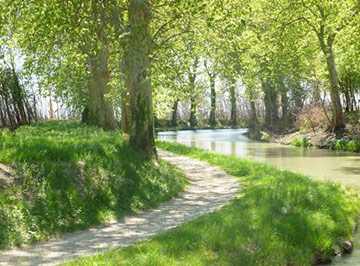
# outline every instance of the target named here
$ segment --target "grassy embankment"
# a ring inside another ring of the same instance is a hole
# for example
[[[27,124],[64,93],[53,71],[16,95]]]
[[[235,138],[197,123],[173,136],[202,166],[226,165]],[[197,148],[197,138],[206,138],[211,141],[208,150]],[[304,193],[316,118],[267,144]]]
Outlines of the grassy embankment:
[[[331,257],[336,249],[340,250],[343,239],[351,239],[359,213],[359,200],[355,192],[346,191],[339,185],[329,182],[322,182],[313,180],[306,176],[286,171],[282,171],[269,165],[255,162],[233,156],[220,155],[215,153],[183,146],[179,144],[159,142],[158,146],[168,151],[198,159],[220,166],[224,170],[240,179],[242,188],[239,193],[238,198],[217,212],[204,216],[181,227],[160,235],[152,239],[124,249],[111,251],[88,258],[81,258],[67,265],[263,265],[310,265],[321,259]]]
[[[108,221],[112,218],[153,206],[172,197],[184,188],[186,181],[182,173],[166,163],[162,162],[156,164],[144,160],[142,156],[131,149],[126,143],[121,133],[108,132],[92,127],[84,126],[77,122],[61,121],[55,122],[40,123],[36,125],[22,127],[13,132],[5,130],[0,130],[0,162],[10,165],[15,169],[16,179],[6,185],[0,183],[0,248],[6,248],[24,243],[28,243],[66,232],[70,232]]]

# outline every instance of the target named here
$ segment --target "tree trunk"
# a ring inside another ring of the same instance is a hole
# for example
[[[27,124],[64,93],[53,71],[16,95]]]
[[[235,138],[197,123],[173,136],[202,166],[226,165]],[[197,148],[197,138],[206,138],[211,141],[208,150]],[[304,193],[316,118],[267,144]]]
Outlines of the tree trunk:
[[[150,24],[152,16],[148,0],[130,0],[129,8],[130,32],[128,38],[127,51],[129,58],[126,72],[129,83],[129,87],[131,108],[131,118],[130,145],[144,154],[148,158],[156,157],[154,127],[154,122],[152,100],[152,90],[150,81],[148,80],[150,63],[149,58],[149,54],[152,48],[152,42],[150,34]]]
[[[288,104],[288,99],[287,92],[282,92],[281,95],[281,99],[282,117],[282,126],[285,127],[287,126],[289,121]]]
[[[178,123],[177,125],[177,117],[178,107],[179,99],[177,96],[173,104],[172,109],[172,116],[171,123],[173,127],[177,127]]]
[[[193,128],[197,126],[196,111],[197,108],[196,101],[194,98],[191,98],[190,114],[189,123],[190,123],[190,127]]]
[[[334,37],[332,38],[329,37],[327,43],[325,43],[323,33],[318,36],[320,43],[321,48],[326,58],[330,84],[330,94],[332,105],[333,114],[332,121],[332,127],[334,131],[337,131],[345,128],[344,118],[341,103],[339,91],[339,81],[338,76],[336,70],[335,57],[334,57],[332,44],[333,44]]]
[[[121,94],[121,127],[124,133],[129,134],[130,134],[131,122],[131,118],[130,101],[130,97],[129,92],[125,89],[124,89]],[[129,88],[129,86],[126,87]]]
[[[337,74],[335,66],[335,59],[332,52],[332,48],[331,46],[330,51],[330,52],[327,57],[327,65],[328,69],[331,88],[330,93],[332,103],[333,115],[332,122],[334,131],[336,131],[345,127],[342,108],[341,103],[339,92],[339,83]]]
[[[262,86],[265,96],[264,94],[265,114],[265,126],[271,130],[273,130],[277,127],[277,123],[279,119],[278,111],[276,101],[277,103],[277,93],[273,87],[271,86],[271,82],[272,81],[268,80],[266,82],[262,82]]]
[[[216,126],[216,99],[215,82],[216,75],[213,73],[209,75],[210,79],[210,86],[211,96],[210,94],[211,100],[211,104],[209,121],[210,127],[215,128]]]
[[[87,60],[89,72],[90,74],[88,82],[88,102],[89,118],[88,123],[107,129],[115,129],[116,125],[115,121],[113,108],[111,99],[109,98],[110,88],[109,83],[110,77],[108,67],[109,56],[107,31],[106,8],[106,0],[102,0],[99,6],[93,1],[93,10],[94,14],[92,16],[99,20],[99,30],[96,37],[98,42],[88,43],[87,46]]]
[[[195,90],[195,84],[197,73],[198,58],[196,57],[194,61],[192,69],[190,67],[188,70],[188,74],[190,91],[192,94],[191,98],[190,99],[191,104],[190,109],[190,116],[189,121],[191,129],[192,128],[196,127],[198,125],[197,122],[196,114],[197,108],[196,97],[193,95],[196,95]]]
[[[255,101],[251,99],[250,104],[250,112],[251,110],[250,117],[249,130],[250,138],[258,140],[261,138],[261,135],[259,123],[257,117]]]
[[[53,109],[53,103],[51,97],[50,98],[50,120],[55,120],[54,110]]]
[[[231,110],[231,125],[234,129],[237,125],[237,116],[236,99],[235,89],[236,85],[236,80],[232,80],[232,84],[230,86],[230,92]]]

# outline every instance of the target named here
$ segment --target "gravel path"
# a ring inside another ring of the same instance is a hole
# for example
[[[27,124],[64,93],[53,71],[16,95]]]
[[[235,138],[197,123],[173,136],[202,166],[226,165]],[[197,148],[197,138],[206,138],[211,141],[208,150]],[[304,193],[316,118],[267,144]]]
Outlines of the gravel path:
[[[206,213],[211,212],[219,208],[235,196],[238,190],[239,184],[235,178],[227,174],[222,170],[207,163],[159,150],[159,156],[164,160],[182,169],[190,181],[185,191],[178,196],[167,202],[162,204],[155,209],[151,209],[113,222],[105,226],[92,228],[81,232],[65,236],[61,239],[11,250],[0,252],[0,265],[53,265],[74,259],[80,256],[86,256],[105,251],[112,248],[120,248],[151,237],[161,232],[180,225],[188,221],[196,218]]]

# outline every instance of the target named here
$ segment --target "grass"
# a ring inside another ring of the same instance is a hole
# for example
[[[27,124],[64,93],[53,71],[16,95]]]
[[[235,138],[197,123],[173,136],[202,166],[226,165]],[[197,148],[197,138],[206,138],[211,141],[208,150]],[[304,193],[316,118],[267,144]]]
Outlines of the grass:
[[[117,216],[122,216],[130,212],[151,207],[174,196],[184,188],[186,181],[181,172],[163,161],[157,163],[145,160],[142,155],[132,150],[126,143],[122,134],[118,132],[108,132],[92,127],[82,125],[75,121],[42,122],[35,125],[22,127],[13,132],[5,130],[0,131],[0,162],[13,166],[18,180],[9,187],[0,189],[0,245],[1,249],[32,242],[62,233],[74,231],[105,222]]]
[[[329,182],[322,182],[313,180],[306,176],[288,171],[282,171],[269,165],[255,162],[233,156],[222,155],[173,143],[157,142],[160,148],[179,154],[202,160],[218,166],[240,179],[242,188],[236,199],[217,212],[199,218],[180,227],[133,246],[118,250],[112,250],[108,252],[87,258],[81,258],[67,264],[68,266],[77,265],[263,265],[311,265],[322,257],[331,256],[334,250],[340,248],[342,239],[351,239],[357,220],[360,207],[357,195],[353,192],[343,189],[340,185]]]

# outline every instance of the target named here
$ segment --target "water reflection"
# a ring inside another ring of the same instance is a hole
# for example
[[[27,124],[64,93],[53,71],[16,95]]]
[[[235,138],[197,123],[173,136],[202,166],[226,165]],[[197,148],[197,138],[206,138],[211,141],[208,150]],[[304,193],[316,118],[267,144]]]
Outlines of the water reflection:
[[[343,183],[344,185],[355,189],[360,193],[360,156],[351,153],[339,152],[335,152],[327,150],[307,149],[291,147],[282,145],[252,141],[242,134],[246,132],[246,129],[237,129],[235,130],[228,129],[224,130],[208,130],[160,132],[157,137],[162,140],[179,142],[189,146],[196,147],[213,151],[224,154],[231,154],[243,157],[251,158],[255,160],[272,164],[281,168],[303,173],[325,180],[329,179]]]
[[[327,150],[308,149],[304,148],[298,148],[276,144],[266,143],[253,141],[244,136],[246,129],[207,130],[185,131],[159,132],[158,137],[161,140],[181,143],[190,146],[209,150],[224,154],[230,154],[253,159],[262,162],[266,162],[284,169],[302,173],[324,180],[332,180],[336,182],[340,182],[347,187],[354,189],[360,194],[360,156],[352,153],[338,152]],[[355,239],[355,249],[352,255],[336,259],[332,265],[360,265],[360,230],[358,230]]]

